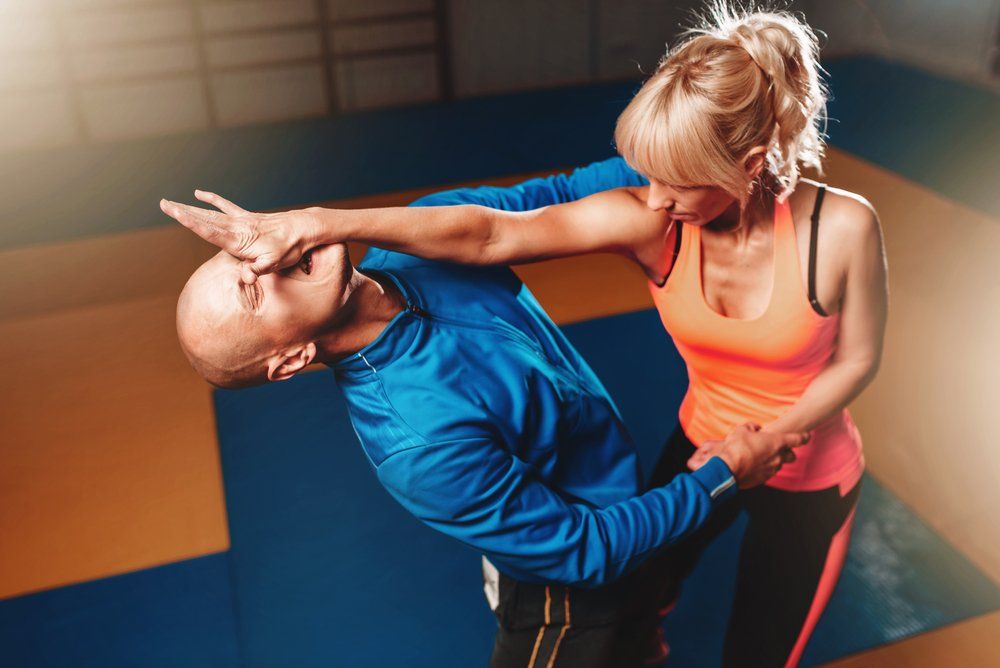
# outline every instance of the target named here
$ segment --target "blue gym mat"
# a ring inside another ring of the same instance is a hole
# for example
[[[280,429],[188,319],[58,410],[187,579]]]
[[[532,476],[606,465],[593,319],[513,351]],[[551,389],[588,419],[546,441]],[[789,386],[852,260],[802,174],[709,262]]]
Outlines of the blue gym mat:
[[[76,668],[139,667],[144,668],[238,668],[241,664],[227,553],[218,553],[153,568],[0,601],[0,666],[15,668],[71,667]]]
[[[247,667],[342,666],[361,668],[485,665],[496,626],[482,596],[477,554],[423,526],[398,507],[377,482],[356,441],[331,373],[318,371],[284,383],[236,392],[217,391],[215,399],[231,537],[231,564],[243,658]],[[1000,608],[1000,589],[869,476],[864,485],[851,549],[840,585],[806,652],[804,664],[820,663]],[[676,409],[685,386],[684,368],[652,310],[574,324],[565,330],[613,393],[639,446],[647,470],[675,422]],[[716,540],[693,575],[666,626],[675,666],[718,666],[721,639],[728,610],[714,602],[731,599],[738,542],[744,526],[740,522]]]

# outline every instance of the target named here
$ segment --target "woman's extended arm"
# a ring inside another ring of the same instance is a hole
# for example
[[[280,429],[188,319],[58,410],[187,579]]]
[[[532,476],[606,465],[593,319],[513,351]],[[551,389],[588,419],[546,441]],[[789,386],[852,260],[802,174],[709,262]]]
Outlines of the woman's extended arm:
[[[648,211],[638,190],[630,188],[621,188],[592,195],[578,201],[526,211],[507,211],[474,205],[347,210],[309,209],[316,220],[312,241],[314,245],[354,241],[428,258],[472,264],[515,264],[556,257],[594,252],[613,252],[629,254],[664,229],[663,214]]]
[[[846,406],[873,380],[879,367],[888,308],[887,270],[880,224],[874,211],[866,204],[852,200],[845,207],[840,221],[847,250],[846,278],[842,302],[837,349],[830,363],[810,384],[798,401],[783,415],[764,429],[775,432],[812,430]]]
[[[298,262],[303,252],[316,245],[354,240],[427,257],[475,264],[524,262],[550,257],[600,251],[633,252],[641,245],[646,261],[657,261],[659,245],[666,242],[665,214],[649,212],[644,205],[643,178],[627,167],[619,157],[575,170],[572,174],[533,179],[509,188],[469,188],[430,195],[405,208],[354,210],[307,209],[273,213],[251,213],[215,194],[196,190],[196,198],[219,208],[219,212],[163,200],[160,209],[204,238],[244,261],[243,281],[251,284],[258,275],[286,267]],[[587,199],[574,205],[548,206],[582,198]],[[654,267],[651,275],[664,268]]]

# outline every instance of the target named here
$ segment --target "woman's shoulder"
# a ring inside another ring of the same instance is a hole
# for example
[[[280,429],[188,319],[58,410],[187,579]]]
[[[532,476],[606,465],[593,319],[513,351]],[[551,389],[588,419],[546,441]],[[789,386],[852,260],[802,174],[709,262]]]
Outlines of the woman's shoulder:
[[[801,179],[788,199],[796,225],[809,225],[814,211],[820,186],[825,186],[825,192],[820,211],[820,235],[832,234],[843,240],[852,238],[865,239],[880,229],[878,217],[873,204],[860,194],[807,179]]]

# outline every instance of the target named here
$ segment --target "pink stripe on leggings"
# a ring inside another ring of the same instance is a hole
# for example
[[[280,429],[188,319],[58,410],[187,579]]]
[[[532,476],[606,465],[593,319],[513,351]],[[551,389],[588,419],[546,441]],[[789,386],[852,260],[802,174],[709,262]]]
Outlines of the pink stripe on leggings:
[[[793,668],[798,665],[807,643],[832,594],[837,583],[845,561],[850,540],[850,535],[856,508],[856,504],[842,526],[834,536],[831,542],[823,570],[811,605],[805,621],[795,644],[785,664],[785,668]]]

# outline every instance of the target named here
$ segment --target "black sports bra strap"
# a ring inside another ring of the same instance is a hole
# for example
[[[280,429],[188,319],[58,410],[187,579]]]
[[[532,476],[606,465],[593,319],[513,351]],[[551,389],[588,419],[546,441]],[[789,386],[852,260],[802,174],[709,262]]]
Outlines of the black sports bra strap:
[[[675,235],[675,242],[673,252],[673,258],[671,270],[673,266],[676,262],[678,257],[681,246],[681,238],[683,226],[683,223],[675,221],[676,232]]]
[[[816,268],[818,233],[818,227],[821,209],[826,189],[825,184],[818,187],[813,211],[811,217],[811,231],[809,253],[808,280],[808,295],[809,301],[813,309],[820,315],[824,317],[828,315],[822,307],[818,300],[816,293]]]
[[[663,288],[665,285],[676,264],[681,246],[681,235],[683,227],[682,223],[676,221],[674,222],[675,230],[675,242],[672,254],[672,261],[671,266],[662,282],[656,284],[657,288]]]

